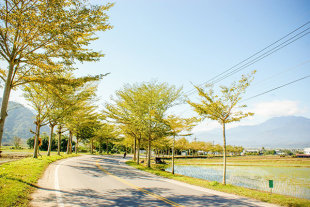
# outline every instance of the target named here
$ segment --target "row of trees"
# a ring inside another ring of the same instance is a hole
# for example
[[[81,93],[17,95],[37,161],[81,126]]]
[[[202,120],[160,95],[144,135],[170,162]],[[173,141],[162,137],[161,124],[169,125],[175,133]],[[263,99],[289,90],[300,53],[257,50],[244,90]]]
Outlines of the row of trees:
[[[181,89],[174,86],[170,86],[165,83],[159,83],[155,81],[141,84],[125,85],[122,90],[117,91],[115,96],[110,103],[105,104],[104,116],[106,121],[113,122],[125,138],[125,142],[133,142],[134,147],[134,158],[139,164],[139,153],[141,147],[147,148],[147,166],[150,168],[151,150],[158,151],[172,148],[172,173],[174,173],[174,157],[175,151],[188,150],[190,149],[196,152],[200,150],[207,151],[219,151],[219,145],[213,147],[211,143],[199,142],[188,143],[185,138],[176,141],[177,137],[190,135],[191,129],[195,126],[198,121],[205,119],[217,120],[223,126],[223,143],[222,147],[223,161],[223,184],[226,184],[226,156],[227,152],[234,154],[242,153],[243,147],[238,147],[226,146],[226,124],[238,121],[254,114],[241,110],[247,105],[238,105],[242,97],[253,78],[255,71],[250,74],[242,77],[238,82],[234,82],[230,87],[221,86],[220,91],[221,95],[217,95],[211,85],[201,87],[195,86],[201,100],[197,103],[193,102],[189,99],[185,100],[197,113],[200,117],[183,118],[173,115],[168,115],[168,110],[177,104],[184,103],[184,99],[182,96]]]
[[[116,92],[116,97],[111,101],[114,102],[105,104],[105,110],[103,111],[106,121],[114,123],[125,137],[128,139],[134,142],[134,159],[139,163],[140,156],[139,154],[141,146],[145,146],[147,149],[147,166],[150,167],[151,153],[152,149],[168,143],[167,137],[172,136],[177,136],[180,131],[190,128],[195,119],[183,119],[173,116],[168,116],[167,111],[180,102],[181,92],[181,88],[177,88],[164,83],[159,83],[153,80],[153,82],[129,85],[125,85],[122,89]]]
[[[40,147],[39,145],[39,149],[42,151],[48,151],[48,149],[50,146],[52,151],[57,151],[58,147],[58,138],[57,140],[54,133],[54,135],[51,142],[49,142],[49,136],[46,134],[42,134],[41,137],[42,143]],[[61,152],[65,152],[67,151],[68,139],[69,141],[68,136],[62,136],[61,139],[60,146],[60,150]],[[34,137],[27,139],[27,144],[30,150],[34,148],[34,143],[35,139]],[[74,149],[76,145],[76,144],[73,140],[72,145]]]
[[[75,134],[78,146],[78,144],[81,133],[89,132],[83,128],[87,127],[98,127],[99,123],[96,112],[95,114],[96,106],[93,104],[97,85],[96,81],[100,79],[100,77],[94,77],[74,78],[72,74],[68,73],[64,77],[66,81],[56,85],[46,85],[38,83],[29,83],[23,88],[25,98],[36,112],[35,122],[36,128],[35,132],[33,132],[35,136],[33,157],[36,158],[38,153],[38,140],[40,136],[40,128],[43,126],[48,124],[50,128],[49,145],[47,155],[49,156],[51,152],[52,140],[55,126],[58,126],[57,135],[58,133],[58,154],[60,154],[60,146],[62,133],[68,131],[69,136],[68,138],[67,153],[72,153],[72,138]]]
[[[215,95],[212,88],[207,89],[196,86],[198,93],[202,100],[198,103],[187,100],[200,117],[183,118],[167,114],[170,108],[184,101],[180,88],[163,83],[154,82],[128,85],[116,92],[116,96],[111,103],[106,103],[103,113],[98,114],[95,103],[96,81],[100,80],[104,75],[78,78],[73,75],[76,62],[97,61],[104,55],[89,48],[90,43],[97,39],[96,33],[110,29],[106,12],[113,4],[93,6],[86,0],[57,0],[53,1],[39,0],[34,1],[22,0],[18,1],[10,0],[0,1],[0,60],[4,67],[0,69],[1,85],[4,89],[0,115],[0,148],[11,89],[23,88],[26,99],[36,112],[34,138],[34,152],[33,157],[37,158],[40,128],[48,123],[51,129],[48,150],[49,156],[52,146],[52,136],[57,125],[58,143],[58,155],[60,152],[61,134],[68,130],[67,154],[72,152],[72,140],[75,135],[77,147],[81,139],[89,140],[92,151],[94,143],[109,146],[109,142],[119,139],[123,139],[125,144],[129,140],[134,142],[135,159],[139,163],[139,150],[141,146],[146,146],[148,153],[147,165],[150,166],[151,153],[152,149],[167,147],[168,141],[172,140],[172,156],[174,161],[175,141],[178,136],[187,136],[198,121],[206,118],[218,121],[223,127],[223,154],[224,160],[223,181],[225,185],[226,171],[226,143],[225,128],[227,123],[238,121],[252,114],[236,111],[237,105],[251,80],[251,76],[245,76],[238,82],[229,87],[221,87],[221,96]]]
[[[108,17],[105,13],[113,4],[99,5],[90,4],[87,0],[57,0],[53,1],[39,0],[34,1],[24,0],[6,0],[0,2],[0,60],[3,67],[0,68],[0,75],[1,85],[4,89],[0,115],[0,148],[2,139],[5,120],[7,116],[8,103],[11,90],[17,89],[22,87],[25,92],[25,96],[37,113],[36,119],[35,144],[34,157],[37,157],[37,139],[40,133],[40,127],[48,122],[53,130],[54,126],[59,125],[59,129],[58,133],[61,134],[64,124],[71,132],[75,129],[72,125],[73,121],[66,121],[62,114],[70,111],[71,117],[79,110],[70,110],[74,106],[82,107],[83,101],[76,103],[74,102],[80,98],[73,98],[74,95],[79,94],[78,90],[82,90],[88,80],[100,79],[100,76],[96,77],[86,77],[78,79],[72,76],[72,71],[76,69],[75,66],[76,61],[82,62],[89,61],[98,61],[103,54],[89,48],[90,43],[97,39],[96,33],[113,28],[109,25]],[[73,92],[69,104],[62,94],[69,96],[70,92]],[[68,120],[70,116],[66,116]]]
[[[182,139],[178,139],[175,143],[175,146],[176,154],[181,154],[182,151],[187,151],[189,155],[192,154],[198,154],[199,150],[200,151],[210,154],[222,154],[223,152],[223,146],[222,146],[218,144],[214,145],[210,142],[196,141],[189,142],[186,138],[180,138]],[[242,153],[244,149],[242,146],[236,146],[228,145],[227,144],[226,149],[229,154],[236,155],[240,155],[241,151]]]

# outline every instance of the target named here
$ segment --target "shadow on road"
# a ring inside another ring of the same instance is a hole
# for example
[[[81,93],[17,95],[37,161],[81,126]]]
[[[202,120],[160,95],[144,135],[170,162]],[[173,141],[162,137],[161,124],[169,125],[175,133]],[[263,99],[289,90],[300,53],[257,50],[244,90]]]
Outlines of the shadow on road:
[[[163,201],[137,190],[130,188],[119,190],[112,190],[104,192],[99,192],[89,189],[84,189],[68,191],[62,191],[62,198],[65,205],[74,206],[122,206],[127,207],[146,206],[164,206],[171,206],[171,205]],[[232,200],[224,199],[221,197],[213,195],[211,196],[187,196],[171,195],[169,196],[165,196],[165,198],[176,203],[180,204],[184,206],[216,206],[220,207],[229,206],[251,206],[247,202]],[[163,192],[167,193],[170,189],[162,188],[143,188],[146,190],[159,195]],[[37,201],[50,202],[55,202],[54,195],[50,195],[41,198]],[[57,206],[56,202],[54,206]]]
[[[65,205],[72,206],[111,206],[115,207],[120,206],[128,207],[147,206],[149,207],[154,206],[172,206],[172,205],[155,196],[150,195],[137,189],[130,187],[121,187],[114,189],[108,188],[101,192],[95,190],[88,186],[88,188],[80,189],[61,190],[61,196]],[[215,206],[219,207],[230,206],[235,206],[239,207],[244,206],[255,206],[246,201],[246,199],[231,199],[211,194],[197,193],[197,195],[189,193],[183,193],[183,195],[177,194],[173,190],[176,186],[170,183],[167,183],[161,186],[168,186],[166,187],[156,187],[142,188],[142,189],[157,195],[163,196],[165,198],[178,204],[185,206]],[[109,172],[120,178],[125,179],[130,182],[138,178],[144,181],[155,181],[160,182],[156,176],[150,175],[134,170],[128,169],[127,167],[120,165],[118,160],[112,159],[103,159],[100,157],[88,157],[84,159],[77,160],[76,163],[66,164],[68,166],[88,174],[99,178],[109,176],[98,168],[96,165],[97,163]],[[39,189],[49,192],[37,199],[36,203],[47,202],[51,205],[48,206],[57,206],[56,199],[56,192],[57,190],[45,188],[41,188]],[[101,185],[106,185],[103,181]],[[188,189],[187,192],[192,190]],[[179,186],[177,187],[181,188],[183,187]],[[110,179],[115,179],[111,177]]]

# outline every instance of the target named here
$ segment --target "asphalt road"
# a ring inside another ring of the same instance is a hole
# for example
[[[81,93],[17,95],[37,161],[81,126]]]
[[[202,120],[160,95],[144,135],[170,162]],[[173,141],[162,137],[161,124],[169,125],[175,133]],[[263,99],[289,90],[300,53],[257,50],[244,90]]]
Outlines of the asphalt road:
[[[163,178],[147,173],[139,171],[124,164],[125,160],[120,157],[106,156],[81,156],[62,160],[50,165],[38,183],[39,188],[32,194],[31,206],[49,207],[50,206],[122,206],[149,206],[192,206],[259,206],[263,207],[276,206],[269,204],[237,196],[206,189]]]

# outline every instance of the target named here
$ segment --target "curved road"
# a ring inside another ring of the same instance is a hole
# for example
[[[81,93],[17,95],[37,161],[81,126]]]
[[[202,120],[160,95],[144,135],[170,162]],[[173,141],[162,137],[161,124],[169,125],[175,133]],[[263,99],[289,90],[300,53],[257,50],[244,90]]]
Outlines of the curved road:
[[[219,192],[163,178],[144,172],[139,171],[124,164],[125,160],[120,157],[114,156],[80,156],[59,161],[50,165],[38,183],[39,188],[32,194],[31,206],[38,206],[42,207],[55,206],[116,206],[134,206],[192,206],[253,206],[270,207],[275,205],[265,203],[237,196]]]

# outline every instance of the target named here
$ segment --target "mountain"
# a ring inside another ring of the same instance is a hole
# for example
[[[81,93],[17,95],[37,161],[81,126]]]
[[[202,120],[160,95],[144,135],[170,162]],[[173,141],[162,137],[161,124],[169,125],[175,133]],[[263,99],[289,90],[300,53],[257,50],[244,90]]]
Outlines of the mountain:
[[[227,144],[234,145],[241,145],[245,147],[261,147],[284,148],[302,148],[310,146],[310,119],[304,117],[292,116],[285,116],[281,117],[275,117],[268,120],[258,125],[248,126],[241,126],[227,130],[226,134],[227,138]],[[209,140],[215,140],[222,144],[222,139],[221,130],[217,129],[209,132],[202,132],[197,135],[200,137],[205,137]]]
[[[31,128],[34,132],[35,131],[35,127],[34,122],[35,114],[29,109],[23,105],[15,102],[9,102],[8,113],[8,115],[5,122],[3,138],[3,144],[9,144],[13,142],[14,135],[15,136],[19,137],[25,140],[33,136],[33,135],[30,131]],[[41,128],[41,132],[49,132],[49,127],[45,126]],[[0,103],[2,100],[2,98],[0,98]]]

